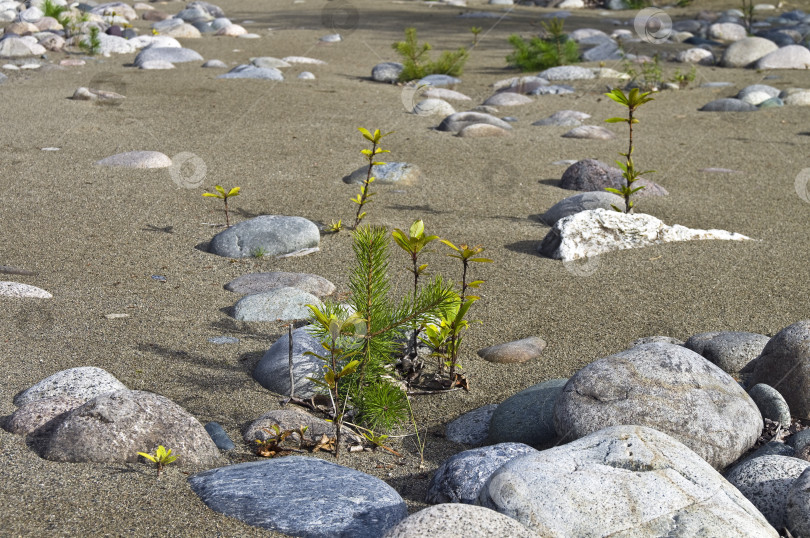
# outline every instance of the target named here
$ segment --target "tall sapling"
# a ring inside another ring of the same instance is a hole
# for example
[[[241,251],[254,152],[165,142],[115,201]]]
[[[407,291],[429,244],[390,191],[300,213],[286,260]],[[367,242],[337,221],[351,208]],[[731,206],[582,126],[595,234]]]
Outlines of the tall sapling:
[[[372,176],[373,166],[378,165],[384,165],[384,162],[375,161],[375,156],[384,153],[389,153],[389,150],[385,150],[379,147],[380,139],[393,133],[389,132],[382,135],[379,129],[375,130],[373,134],[367,129],[360,127],[358,129],[361,133],[372,145],[372,149],[363,149],[361,151],[368,161],[368,166],[366,178],[360,188],[360,194],[351,200],[358,205],[354,227],[355,229],[366,215],[363,206],[370,201],[370,199],[375,193],[370,193],[370,185],[376,178]]]

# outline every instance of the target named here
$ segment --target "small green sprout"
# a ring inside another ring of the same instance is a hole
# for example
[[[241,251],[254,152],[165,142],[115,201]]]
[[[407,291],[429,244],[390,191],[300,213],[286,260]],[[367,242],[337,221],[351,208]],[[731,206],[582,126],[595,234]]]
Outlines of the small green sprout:
[[[372,148],[360,150],[368,161],[367,176],[360,188],[360,194],[351,200],[358,205],[354,226],[355,230],[367,213],[363,211],[363,206],[370,201],[370,199],[375,193],[370,193],[370,185],[376,178],[372,176],[372,170],[374,165],[384,165],[384,162],[375,161],[375,156],[384,153],[389,153],[389,150],[384,150],[378,146],[382,138],[391,134],[391,132],[382,134],[379,129],[375,130],[373,134],[365,128],[359,127],[358,129],[366,140],[372,143]]]
[[[473,48],[477,46],[479,38],[479,34],[483,31],[481,27],[474,26],[470,28],[470,31],[473,35],[473,41],[472,46]]]
[[[262,258],[267,254],[268,250],[264,247],[256,247],[252,252],[252,256],[255,258],[260,259]]]
[[[99,28],[96,25],[89,28],[89,34],[87,38],[80,41],[79,46],[80,48],[90,55],[96,55],[100,52],[101,46],[101,40],[99,36],[100,32]]]
[[[337,219],[339,220],[335,221],[334,220],[324,227],[324,233],[337,233],[342,230],[342,219]]]
[[[138,452],[139,455],[151,461],[156,464],[157,474],[159,479],[164,467],[169,464],[177,460],[178,456],[172,454],[172,449],[166,449],[163,445],[159,445],[154,455],[142,452]]]
[[[224,201],[226,221],[226,227],[230,228],[228,198],[238,196],[240,193],[241,187],[235,187],[226,192],[226,191],[221,185],[215,185],[215,190],[218,192],[207,192],[203,193],[203,197],[212,197],[221,199]]]

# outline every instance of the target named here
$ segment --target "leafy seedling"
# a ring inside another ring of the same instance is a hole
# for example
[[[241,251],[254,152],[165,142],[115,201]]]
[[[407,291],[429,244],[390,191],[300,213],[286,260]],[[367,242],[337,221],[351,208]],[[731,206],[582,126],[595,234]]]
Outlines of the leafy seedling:
[[[342,219],[338,219],[337,221],[331,221],[328,225],[324,226],[324,233],[339,233],[342,229]]]
[[[241,188],[239,187],[235,187],[227,191],[220,185],[215,185],[215,190],[218,192],[207,192],[203,193],[203,197],[210,197],[222,199],[224,203],[226,222],[226,228],[230,227],[228,199],[239,195]]]
[[[172,449],[166,449],[163,445],[159,445],[156,450],[154,455],[142,452],[138,452],[139,455],[155,463],[157,472],[158,480],[165,466],[168,465],[177,460],[178,456],[172,454]]]
[[[579,53],[578,44],[567,37],[563,30],[564,19],[554,18],[547,23],[543,21],[544,37],[533,37],[527,42],[517,34],[511,35],[508,40],[515,50],[506,58],[508,63],[524,71],[543,70],[552,67],[577,63],[579,59]]]
[[[86,39],[80,40],[79,47],[88,54],[94,56],[100,52],[101,46],[101,40],[99,36],[100,32],[99,28],[96,25],[89,28],[89,34]]]
[[[256,455],[263,457],[273,457],[282,456],[294,449],[281,446],[287,438],[294,434],[298,434],[299,438],[299,449],[304,443],[304,435],[308,427],[306,426],[301,426],[296,430],[291,429],[282,431],[278,424],[274,424],[269,428],[263,428],[261,430],[271,435],[267,439],[263,440],[257,439]]]
[[[637,181],[642,175],[655,172],[651,170],[642,172],[636,171],[632,156],[634,148],[633,143],[633,125],[639,123],[638,119],[633,116],[639,107],[654,99],[648,96],[653,92],[642,92],[637,88],[633,88],[627,96],[622,90],[617,88],[604,95],[628,109],[628,118],[615,117],[604,120],[608,123],[627,123],[629,127],[629,147],[626,153],[620,153],[626,160],[625,162],[615,161],[621,169],[625,184],[619,189],[606,187],[606,191],[622,196],[625,201],[624,213],[631,213],[635,203],[631,200],[632,195],[645,187],[633,187],[633,183]],[[616,206],[611,205],[615,211],[623,211]]]
[[[472,33],[473,37],[473,41],[472,46],[473,48],[477,46],[479,39],[479,35],[482,31],[481,27],[474,26],[470,28],[470,32]]]
[[[360,151],[365,157],[368,162],[368,166],[366,178],[360,188],[360,193],[351,200],[358,205],[354,226],[355,230],[367,213],[363,209],[375,193],[370,193],[370,185],[376,178],[372,176],[373,166],[378,165],[384,165],[384,162],[375,161],[375,156],[384,153],[389,153],[389,150],[385,150],[379,147],[380,139],[393,133],[382,134],[379,129],[375,130],[373,134],[367,129],[360,127],[358,129],[366,140],[372,143],[371,149],[364,149]]]
[[[429,43],[418,44],[415,28],[405,28],[405,41],[392,43],[392,47],[402,58],[403,69],[399,78],[400,83],[423,78],[431,74],[443,74],[456,77],[462,74],[464,65],[469,57],[468,51],[463,48],[453,51],[445,51],[440,55],[439,59],[434,61],[430,60],[429,52],[432,48]]]

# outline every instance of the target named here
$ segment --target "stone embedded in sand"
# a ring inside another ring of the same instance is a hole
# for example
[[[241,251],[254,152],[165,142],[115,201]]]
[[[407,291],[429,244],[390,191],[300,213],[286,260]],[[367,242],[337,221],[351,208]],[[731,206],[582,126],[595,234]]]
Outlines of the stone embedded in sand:
[[[374,66],[372,69],[371,77],[373,81],[392,83],[397,82],[404,68],[403,64],[396,62],[384,62]]]
[[[272,68],[257,67],[249,64],[243,64],[233,68],[227,73],[218,76],[217,78],[224,79],[255,79],[259,80],[284,81],[283,74],[278,69]]]
[[[386,533],[382,538],[413,538],[420,537],[443,538],[456,538],[460,536],[467,538],[507,537],[512,538],[537,538],[537,535],[513,519],[487,508],[472,505],[453,503],[443,503],[423,509],[407,517]]]
[[[80,87],[75,90],[71,99],[76,100],[101,101],[119,101],[126,98],[122,95],[115,92],[84,87]]]
[[[562,110],[556,112],[548,117],[532,123],[535,126],[544,126],[548,125],[555,126],[576,127],[582,125],[582,121],[591,117],[589,114],[573,110]]]
[[[196,61],[203,61],[203,57],[195,51],[185,48],[151,46],[142,50],[136,57],[133,62],[134,66],[139,67],[145,62],[158,60],[163,61],[167,61],[173,63],[180,63]]]
[[[96,162],[95,164],[101,166],[120,167],[140,169],[161,168],[166,168],[171,166],[172,162],[170,158],[164,154],[156,151],[134,151],[117,154]]]
[[[205,424],[204,428],[219,449],[225,451],[234,450],[235,445],[226,432],[220,424],[212,421]]]
[[[560,95],[571,94],[576,90],[572,87],[567,85],[549,85],[547,86],[541,86],[536,88],[529,92],[529,95]]]
[[[436,88],[432,87],[424,91],[423,97],[447,100],[452,100],[469,101],[471,98],[457,91],[445,88]]]
[[[541,86],[545,86],[549,85],[549,81],[545,79],[535,76],[519,76],[500,80],[492,84],[493,88],[497,91],[513,91],[517,93],[527,93],[536,88]]]
[[[78,399],[84,402],[103,394],[126,389],[124,385],[107,371],[97,367],[76,367],[60,371],[38,382],[14,397],[14,405],[22,406],[31,402],[47,398],[64,396]]]
[[[320,240],[320,233],[317,225],[302,217],[271,215],[263,215],[238,223],[219,233],[214,237],[209,245],[209,252],[222,256],[233,258],[241,258],[254,256],[258,251],[262,251],[264,256],[279,256],[318,247]]]
[[[165,30],[161,30],[160,34],[179,39],[186,39],[201,38],[201,31],[191,24],[184,23],[182,24],[172,26]]]
[[[313,442],[319,441],[324,434],[332,438],[335,433],[335,424],[314,416],[298,408],[291,408],[279,410],[269,411],[254,421],[248,426],[243,435],[244,442],[254,445],[256,440],[265,440],[274,435],[274,426],[278,426],[281,431],[294,430],[293,439],[299,439],[297,431],[302,426],[307,427],[304,436],[306,441]],[[341,443],[354,444],[361,442],[362,438],[344,426],[341,432]]]
[[[250,60],[251,64],[257,67],[264,68],[272,68],[277,69],[291,67],[291,64],[283,60],[273,57],[257,57]]]
[[[579,80],[589,80],[595,78],[595,74],[589,69],[578,66],[566,65],[568,66],[560,66],[551,68],[541,72],[538,76],[547,80],[552,81]]]
[[[305,327],[293,330],[293,376],[295,387],[295,396],[301,398],[310,398],[318,392],[318,386],[308,378],[322,375],[324,362],[315,356],[305,354],[309,352],[323,354],[323,347],[318,339],[312,336]],[[284,396],[289,396],[290,392],[289,359],[289,336],[286,332],[271,346],[254,368],[252,375],[255,380],[265,388]]]
[[[728,373],[736,373],[742,370],[761,353],[770,338],[765,335],[747,332],[730,331],[700,333],[692,336],[684,343],[685,347],[694,351],[702,356]]]
[[[445,437],[452,442],[476,446],[484,443],[488,435],[490,420],[498,404],[489,404],[470,411],[460,416],[445,426]]]
[[[168,70],[176,68],[171,62],[160,60],[154,60],[142,62],[139,68],[143,70]]]
[[[26,22],[24,19],[23,21],[15,22],[7,26],[4,31],[4,34],[14,34],[20,36],[30,35],[38,32],[39,30],[36,25],[31,22]]]
[[[483,104],[489,106],[517,106],[532,103],[532,99],[519,93],[509,92],[498,92],[486,99]]]
[[[0,281],[0,297],[29,298],[41,298],[43,299],[52,298],[52,294],[40,288],[26,284],[7,281]]]
[[[98,37],[100,41],[99,53],[104,56],[109,56],[112,54],[128,54],[136,51],[138,49],[126,39],[118,36],[101,33]]]
[[[39,56],[46,53],[46,49],[42,45],[38,44],[36,39],[32,37],[18,37],[10,36],[0,41],[0,58],[12,58],[32,56]]]
[[[328,280],[318,275],[303,273],[277,272],[267,272],[265,273],[253,273],[241,276],[227,283],[223,289],[244,295],[258,293],[281,287],[295,287],[319,297],[330,295],[336,290],[335,285]]]
[[[604,189],[608,187],[615,188],[620,188],[625,182],[621,170],[594,159],[584,159],[574,163],[567,168],[563,174],[559,186],[564,189],[582,191],[589,191],[605,192]]]
[[[508,130],[512,129],[510,124],[490,114],[479,112],[471,112],[458,112],[443,119],[437,129],[440,131],[447,131],[457,133],[469,125],[479,123],[483,123],[496,126]]]
[[[138,19],[138,15],[134,8],[129,5],[122,2],[111,2],[98,5],[90,10],[90,13],[97,15],[108,16],[112,16],[113,14],[117,17],[122,17],[129,21]]]
[[[486,361],[499,364],[524,363],[538,357],[546,347],[546,342],[542,339],[538,337],[528,337],[521,340],[499,344],[478,350],[477,354]]]
[[[642,345],[596,360],[583,368],[570,378],[557,399],[554,409],[554,424],[556,432],[565,440],[578,439],[606,427],[618,425],[638,425],[650,427],[674,437],[718,469],[722,469],[739,458],[754,445],[763,428],[763,420],[757,406],[740,385],[729,375],[696,353],[681,346],[653,343]]]
[[[724,42],[735,42],[747,38],[747,32],[744,26],[730,22],[728,22],[711,24],[708,29],[708,38]]]
[[[574,195],[560,201],[545,212],[542,217],[543,222],[552,227],[559,220],[565,217],[587,210],[600,208],[607,209],[612,209],[613,205],[622,209],[625,203],[623,198],[613,193],[602,191],[593,191]]]
[[[429,98],[420,101],[414,106],[413,113],[420,116],[438,116],[443,118],[456,112],[454,108],[447,102],[441,99],[433,98]]]
[[[766,70],[773,69],[806,69],[810,68],[810,50],[801,45],[788,45],[774,51],[759,59],[756,64],[756,69]]]
[[[373,165],[371,174],[375,179],[375,185],[400,185],[413,186],[419,184],[424,178],[420,168],[417,165],[403,162],[390,162],[380,165]],[[343,182],[349,184],[361,184],[365,181],[368,171],[368,167],[364,166],[356,170],[349,175],[343,178]]]
[[[653,216],[644,214],[629,214],[603,209],[594,209],[580,212],[558,221],[545,237],[538,249],[543,255],[556,259],[567,261],[594,256],[611,251],[645,247],[669,242],[712,239],[737,241],[750,239],[744,235],[720,230],[710,230],[690,229],[680,225],[669,226]]]
[[[26,435],[30,434],[51,420],[85,403],[85,399],[62,395],[31,401],[23,405],[9,417],[3,426],[5,430],[18,435]]]
[[[703,65],[714,65],[715,61],[714,55],[711,51],[701,48],[692,48],[679,52],[676,57],[676,61],[684,63],[689,63]]]
[[[290,456],[281,458],[231,465],[197,474],[189,478],[191,488],[209,508],[252,525],[290,535],[314,538],[378,538],[408,515],[405,502],[393,488],[376,477],[314,457]]]
[[[741,100],[752,105],[757,106],[771,98],[779,96],[780,90],[771,86],[760,84],[748,85],[739,92],[736,97]]]
[[[307,57],[297,56],[288,56],[281,59],[290,64],[320,65],[327,65],[327,62],[317,59]]]
[[[424,86],[438,87],[453,86],[460,84],[462,82],[459,78],[443,74],[430,74],[415,82],[417,87]]]
[[[236,24],[232,24],[227,26],[216,31],[215,34],[216,36],[237,37],[244,35],[248,33],[246,29],[240,25]]]
[[[479,497],[479,504],[514,518],[541,536],[696,536],[752,536],[777,538],[778,534],[753,504],[695,453],[670,436],[647,427],[623,425],[607,428],[562,446],[516,458],[495,471]]]
[[[784,397],[793,415],[802,418],[810,418],[810,344],[810,321],[803,320],[786,327],[769,340],[759,357],[755,360],[753,374],[749,380],[751,384],[764,383],[778,390]]]
[[[483,123],[479,123],[466,126],[458,132],[458,137],[471,138],[484,138],[510,136],[510,132],[500,127]]]
[[[612,131],[604,127],[595,125],[582,125],[571,130],[562,135],[564,138],[586,139],[603,140],[610,140],[615,138],[616,134]]]
[[[207,61],[202,64],[202,67],[207,68],[226,68],[228,67],[226,63],[220,60],[216,59],[212,59]]]
[[[618,43],[611,39],[608,41],[589,49],[582,53],[582,60],[588,62],[604,62],[610,60],[618,60],[623,58],[624,54]]]
[[[737,41],[726,48],[720,61],[720,65],[724,67],[745,67],[755,62],[770,53],[778,49],[777,45],[771,41],[760,37],[751,37]]]
[[[279,287],[264,292],[247,295],[238,301],[234,307],[234,318],[241,321],[269,321],[306,319],[311,315],[311,311],[306,305],[313,305],[320,306],[321,302],[317,297],[298,288],[286,287]]]
[[[552,379],[535,385],[523,390],[503,401],[494,412],[489,424],[489,432],[485,443],[490,444],[510,442],[522,443],[540,449],[550,447],[558,438],[554,425],[553,415],[555,403],[568,379]]]
[[[699,109],[700,111],[721,112],[745,112],[756,111],[757,107],[739,99],[733,98],[721,98],[708,103]]]
[[[141,36],[138,36],[128,40],[136,49],[143,49],[151,46],[155,48],[182,48],[182,45],[175,39],[171,37],[162,35],[145,35]]]

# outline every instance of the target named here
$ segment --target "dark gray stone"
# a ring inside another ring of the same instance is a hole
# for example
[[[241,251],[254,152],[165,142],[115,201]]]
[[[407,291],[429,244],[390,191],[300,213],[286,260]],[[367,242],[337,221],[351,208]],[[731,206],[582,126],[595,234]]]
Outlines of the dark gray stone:
[[[735,466],[747,461],[764,456],[779,456],[794,457],[796,453],[795,449],[791,446],[785,443],[777,441],[770,441],[760,447],[749,455],[743,458],[734,464]]]
[[[553,226],[558,220],[581,211],[599,208],[610,209],[614,205],[620,208],[624,208],[624,199],[616,194],[604,191],[593,191],[574,195],[564,199],[553,206],[542,216],[542,220],[549,226]]]
[[[322,373],[324,362],[316,357],[304,354],[308,352],[323,354],[323,348],[319,340],[308,333],[306,326],[293,331],[293,371],[295,387],[295,396],[302,398],[308,398],[317,393],[317,386],[307,377],[315,377]],[[284,334],[270,347],[256,366],[252,374],[254,379],[265,388],[284,396],[289,396],[290,390],[289,365],[289,334]]]
[[[708,103],[699,109],[700,111],[723,112],[745,112],[756,111],[757,107],[739,99],[731,98],[721,98]]]
[[[303,217],[270,215],[263,215],[236,224],[216,235],[212,240],[209,246],[209,252],[222,256],[233,258],[241,258],[254,256],[257,250],[264,249],[264,256],[277,256],[318,247],[320,239],[320,234],[318,226]]]
[[[377,538],[408,515],[405,503],[396,491],[382,480],[352,469],[313,457],[292,456],[282,458],[238,464],[204,472],[188,478],[192,489],[211,509],[255,526],[295,536],[310,538]]]
[[[321,439],[324,434],[331,438],[335,436],[335,424],[313,416],[298,408],[289,407],[285,409],[269,411],[251,423],[246,429],[243,435],[244,442],[252,445],[258,440],[267,440],[272,434],[266,430],[274,431],[274,426],[278,426],[280,431],[291,430],[296,433],[291,434],[291,440],[299,440],[298,430],[302,427],[307,428],[304,434],[307,442],[314,443]],[[356,444],[361,442],[361,438],[346,427],[341,430],[341,442],[347,444]]]
[[[791,423],[790,409],[782,396],[776,389],[765,384],[760,383],[751,388],[749,395],[759,408],[763,417],[779,423],[785,428],[789,427]]]
[[[297,288],[287,287],[283,287],[245,296],[234,305],[233,314],[234,318],[241,321],[265,322],[270,321],[282,321],[307,319],[312,313],[307,305],[314,305],[320,308],[321,304],[317,297]]]
[[[538,451],[529,446],[519,443],[502,443],[496,445],[468,450],[454,455],[439,466],[431,479],[425,501],[431,504],[452,503],[477,504],[479,494],[492,473],[506,463],[517,457]]]
[[[572,86],[566,85],[547,85],[538,87],[529,92],[529,95],[560,95],[571,94],[575,92],[575,90]]]
[[[508,130],[512,129],[510,124],[490,114],[478,112],[458,112],[446,117],[436,129],[440,131],[447,131],[457,133],[465,127],[478,123],[483,123],[496,126]]]
[[[374,66],[372,70],[371,77],[374,81],[392,83],[397,82],[404,68],[403,64],[395,62],[384,62]]]
[[[605,187],[620,188],[624,183],[624,179],[621,171],[617,168],[611,167],[600,161],[593,159],[583,159],[568,167],[562,176],[559,186],[564,189],[582,191],[593,191],[604,192]]]
[[[203,61],[204,59],[200,54],[195,51],[186,48],[166,47],[154,47],[150,46],[142,50],[138,54],[133,62],[134,66],[141,67],[145,62],[164,61],[174,63],[180,63],[198,61]]]
[[[493,413],[499,404],[490,404],[478,408],[462,415],[447,425],[445,431],[446,438],[452,442],[476,446],[483,444],[488,435],[490,421]]]
[[[204,428],[219,449],[226,451],[232,450],[236,447],[233,442],[219,423],[211,421],[205,424]]]
[[[582,55],[583,61],[589,62],[593,62],[613,60],[620,60],[623,56],[623,52],[615,41],[611,40],[600,44],[586,51]]]
[[[243,64],[235,67],[228,72],[217,77],[221,79],[255,79],[259,80],[284,81],[283,75],[279,69],[258,67],[248,64]]]
[[[107,371],[100,368],[87,366],[72,368],[58,372],[38,382],[15,396],[13,402],[17,406],[22,406],[32,401],[59,396],[66,396],[81,400],[83,403],[99,395],[121,390],[127,390],[125,386]]]
[[[810,418],[810,321],[804,320],[784,328],[767,343],[754,365],[754,371],[749,381],[751,385],[762,383],[769,385],[781,393],[794,416],[801,418]]]
[[[490,422],[487,444],[492,444],[508,442],[518,442],[538,448],[545,448],[553,444],[558,437],[554,426],[554,406],[568,379],[553,379],[535,385],[521,391],[502,402],[495,411]]]
[[[435,87],[450,87],[462,83],[461,79],[447,75],[441,74],[432,74],[421,79],[417,82],[417,86],[427,85]]]
[[[295,287],[318,297],[330,296],[335,290],[335,285],[328,280],[318,275],[303,273],[277,272],[268,272],[266,273],[253,273],[241,276],[231,281],[225,285],[223,289],[244,295],[258,293],[281,287]]]
[[[769,340],[767,336],[755,333],[734,331],[700,333],[692,336],[685,342],[684,346],[696,352],[728,373],[736,373],[740,371],[760,354]]]
[[[810,472],[806,469],[793,483],[788,492],[786,502],[785,517],[786,525],[791,531],[793,536],[798,537],[803,537],[810,536]]]
[[[806,430],[801,430],[790,436],[786,439],[786,443],[794,449],[797,454],[801,452],[810,445],[810,429],[804,429]]]

